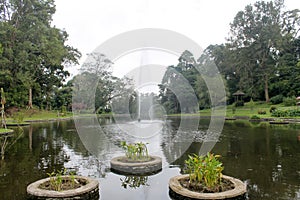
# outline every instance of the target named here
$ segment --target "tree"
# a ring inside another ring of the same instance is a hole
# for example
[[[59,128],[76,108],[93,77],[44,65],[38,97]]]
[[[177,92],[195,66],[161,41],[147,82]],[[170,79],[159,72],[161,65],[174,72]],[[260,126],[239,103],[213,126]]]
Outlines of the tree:
[[[5,114],[5,110],[4,112],[6,101],[5,94],[3,88],[1,88],[1,126],[5,128],[5,129],[7,128],[6,125]]]
[[[168,113],[174,113],[187,112],[185,113],[195,112],[199,109],[198,104],[197,94],[195,94],[195,90],[197,79],[197,77],[199,74],[196,68],[197,63],[192,54],[192,53],[186,50],[181,55],[178,60],[180,62],[175,66],[169,66],[166,71],[162,80],[162,84],[159,84],[160,92],[159,96],[160,96],[161,103],[165,108]]]
[[[104,54],[100,53],[90,53],[86,63],[84,63],[80,69],[81,74],[77,75],[73,81],[74,87],[73,103],[80,104],[84,104],[87,109],[92,109],[95,113],[110,111],[111,107],[110,105],[113,99],[120,98],[127,95],[129,99],[129,95],[134,93],[132,87],[131,80],[126,77],[122,78],[119,78],[112,75],[111,67],[113,64]]]
[[[259,1],[252,5],[246,6],[244,11],[238,12],[230,26],[231,27],[229,41],[230,50],[236,55],[235,60],[235,72],[239,74],[242,77],[250,77],[253,83],[256,82],[260,84],[264,89],[265,99],[268,103],[270,99],[269,90],[269,86],[270,80],[275,74],[280,54],[285,46],[289,44],[297,34],[299,22],[299,10],[283,12],[284,1],[282,0],[269,1],[271,2]],[[254,76],[259,79],[254,80]]]
[[[60,87],[65,79],[70,74],[65,69],[65,65],[76,64],[80,54],[76,49],[65,44],[69,35],[64,31],[51,26],[52,17],[55,12],[54,0],[28,0],[20,1],[12,0],[10,1],[2,1],[0,5],[0,45],[1,43],[4,51],[0,55],[0,69],[10,71],[5,74],[14,77],[8,89],[11,101],[11,105],[23,106],[24,102],[27,102],[28,109],[32,107],[32,103],[37,99],[43,98],[47,103],[47,107],[49,108],[50,97],[55,87]],[[27,90],[27,97],[22,94]]]

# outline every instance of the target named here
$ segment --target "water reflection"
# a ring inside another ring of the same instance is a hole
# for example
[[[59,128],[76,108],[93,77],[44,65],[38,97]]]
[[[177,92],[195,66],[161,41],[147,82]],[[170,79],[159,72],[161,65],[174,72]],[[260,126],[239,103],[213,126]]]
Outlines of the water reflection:
[[[97,154],[90,154],[83,144],[76,131],[73,120],[47,123],[37,123],[25,128],[22,136],[5,151],[5,159],[0,161],[0,199],[25,199],[26,187],[31,182],[47,177],[47,173],[65,168],[76,171],[80,175],[95,177],[100,181],[100,196],[102,200],[113,199],[128,199],[132,200],[151,199],[163,200],[170,199],[168,185],[169,178],[179,174],[184,166],[184,161],[189,153],[201,153],[202,141],[194,137],[196,133],[190,133],[187,126],[183,132],[177,132],[181,122],[176,119],[168,119],[162,128],[162,132],[159,136],[155,151],[164,157],[165,165],[163,169],[159,174],[139,179],[127,178],[122,175],[115,174],[110,171],[109,162],[112,157],[123,153],[117,142],[123,138],[122,134],[112,132],[109,134],[98,131],[96,137],[100,143],[92,147]],[[262,124],[255,124],[240,122],[230,122],[225,124],[223,132],[212,152],[220,155],[225,167],[224,173],[238,178],[245,181],[248,186],[248,199],[260,199],[271,200],[276,199],[295,200],[300,198],[300,167],[298,163],[300,158],[299,129],[293,125],[283,126],[277,126]],[[202,131],[207,129],[209,121],[200,120],[199,127],[199,138]],[[109,128],[113,122],[110,118],[100,120],[103,128]],[[87,137],[94,133],[89,132],[88,128],[82,127],[86,132]],[[134,189],[128,189],[140,182],[144,183]],[[122,181],[128,185],[126,190],[122,185]],[[95,123],[99,123],[99,119],[93,119]],[[88,142],[93,142],[92,137]]]
[[[125,178],[120,178],[121,182],[121,186],[126,189],[128,188],[132,188],[135,189],[140,187],[141,186],[149,186],[148,182],[147,184],[148,178],[148,176],[132,176],[128,175],[128,176],[123,177]]]

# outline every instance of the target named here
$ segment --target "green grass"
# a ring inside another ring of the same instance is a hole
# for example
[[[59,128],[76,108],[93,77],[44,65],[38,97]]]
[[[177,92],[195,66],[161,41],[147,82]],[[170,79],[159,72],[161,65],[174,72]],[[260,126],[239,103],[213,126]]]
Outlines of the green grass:
[[[21,113],[23,116],[23,121],[28,121],[41,120],[45,120],[58,119],[69,118],[73,116],[74,115],[70,112],[65,113],[62,117],[61,112],[59,116],[57,111],[50,111],[34,109],[26,110],[25,109],[18,112]],[[13,117],[9,118],[7,118],[7,123],[17,123]]]
[[[273,118],[271,115],[270,110],[271,106],[275,106],[277,109],[282,110],[297,109],[297,106],[291,106],[287,107],[282,104],[272,105],[271,103],[259,102],[255,102],[251,105],[248,101],[244,106],[239,107],[235,107],[232,105],[228,105],[226,108],[226,117],[232,117],[243,116],[250,117],[254,115],[255,115],[261,118]],[[183,114],[172,114],[168,116],[198,116],[196,115],[205,116],[211,116],[211,109],[207,109],[203,110],[200,110],[199,113]],[[222,115],[222,112],[218,112],[218,110],[215,111],[216,115]],[[267,113],[265,114],[259,114],[259,111],[264,111]],[[233,112],[234,107],[235,108],[235,112]]]

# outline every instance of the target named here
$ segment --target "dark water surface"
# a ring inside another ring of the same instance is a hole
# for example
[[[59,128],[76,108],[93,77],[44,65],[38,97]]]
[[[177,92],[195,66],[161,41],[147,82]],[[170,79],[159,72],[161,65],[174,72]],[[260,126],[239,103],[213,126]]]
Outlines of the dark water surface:
[[[0,160],[0,200],[19,200],[26,199],[26,186],[30,183],[42,178],[48,177],[47,173],[65,168],[76,171],[78,175],[90,176],[100,180],[100,200],[113,200],[118,199],[127,200],[170,200],[169,194],[168,183],[170,177],[180,174],[186,158],[189,153],[198,153],[202,144],[199,140],[189,143],[184,140],[185,133],[175,140],[180,119],[168,119],[168,126],[163,128],[163,132],[158,139],[158,151],[163,157],[164,162],[162,171],[155,175],[142,177],[133,177],[111,173],[109,167],[109,160],[123,151],[117,146],[120,140],[126,139],[115,133],[111,120],[101,119],[101,123],[105,130],[111,130],[104,134],[99,132],[99,137],[104,138],[102,142],[97,142],[97,155],[89,153],[81,141],[72,120],[66,121],[43,123],[36,123],[24,128],[24,132],[17,132],[6,139],[7,143],[4,158]],[[211,152],[222,155],[221,159],[224,164],[224,174],[236,177],[247,183],[248,190],[247,199],[260,200],[293,200],[300,199],[300,125],[269,125],[265,123],[255,124],[244,121],[236,121],[234,122],[226,122],[222,134]],[[208,120],[200,120],[199,130],[207,129]],[[0,139],[0,147],[4,143],[3,135]],[[191,137],[187,132],[185,137]]]

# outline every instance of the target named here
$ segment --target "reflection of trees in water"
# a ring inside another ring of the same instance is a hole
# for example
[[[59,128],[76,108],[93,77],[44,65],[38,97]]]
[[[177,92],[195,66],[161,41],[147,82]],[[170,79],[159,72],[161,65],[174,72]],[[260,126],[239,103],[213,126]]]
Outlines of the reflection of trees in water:
[[[9,133],[1,135],[0,138],[1,156],[1,160],[4,160],[5,156],[5,152],[6,152],[20,139],[23,135],[23,129],[19,127],[19,128],[14,131],[13,133]]]
[[[222,142],[215,147],[214,151],[222,155],[221,159],[224,164],[224,173],[226,174],[233,175],[247,181],[248,189],[250,195],[249,199],[265,199],[269,200],[274,199],[297,199],[297,193],[299,190],[299,174],[297,177],[297,173],[299,170],[299,157],[300,147],[295,136],[296,136],[297,132],[282,126],[271,126],[261,127],[245,126],[241,127],[241,123],[234,124],[234,122],[226,123],[226,124],[221,137]]]
[[[135,189],[140,187],[141,186],[149,186],[147,182],[148,180],[148,176],[133,176],[127,175],[129,176],[126,176],[122,179],[121,177],[120,179],[122,183],[121,185],[126,189],[129,187],[129,188],[133,188]]]
[[[164,127],[162,134],[161,146],[164,154],[168,162],[168,163],[177,165],[183,163],[184,157],[187,153],[194,153],[198,154],[203,153],[202,150],[203,142],[207,137],[208,132],[204,129],[207,129],[207,125],[205,125],[197,118],[176,118],[178,119],[173,119],[167,122]],[[203,123],[208,123],[208,120]]]

